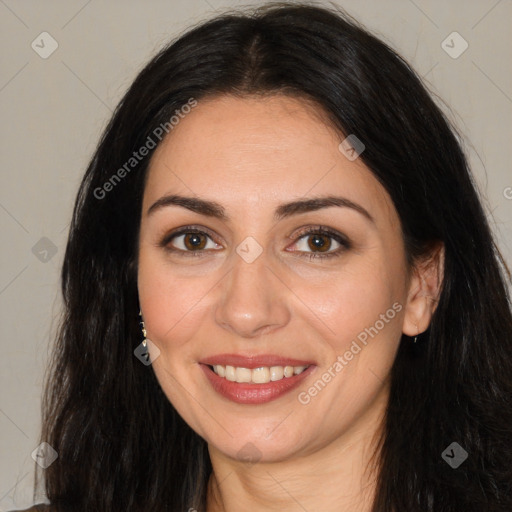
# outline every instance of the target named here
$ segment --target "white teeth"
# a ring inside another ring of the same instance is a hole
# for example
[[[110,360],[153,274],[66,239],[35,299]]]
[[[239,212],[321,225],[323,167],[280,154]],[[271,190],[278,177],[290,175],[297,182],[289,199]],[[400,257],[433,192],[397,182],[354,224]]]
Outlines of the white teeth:
[[[281,380],[283,378],[284,374],[284,370],[282,366],[274,366],[270,368],[270,380],[273,381]]]
[[[251,373],[251,381],[255,383],[266,383],[270,382],[270,372],[269,368],[265,367],[260,367],[262,368],[257,368],[250,371]]]
[[[241,383],[244,382],[251,382],[252,374],[251,370],[250,369],[237,367],[235,370],[236,381]]]
[[[231,366],[226,366],[226,372],[225,378],[230,381],[236,381],[236,377],[235,368]]]
[[[245,383],[255,383],[262,384],[287,378],[297,375],[303,372],[309,366],[285,366],[261,367],[253,369],[238,367],[218,365],[214,365],[213,370],[216,374],[232,382]]]

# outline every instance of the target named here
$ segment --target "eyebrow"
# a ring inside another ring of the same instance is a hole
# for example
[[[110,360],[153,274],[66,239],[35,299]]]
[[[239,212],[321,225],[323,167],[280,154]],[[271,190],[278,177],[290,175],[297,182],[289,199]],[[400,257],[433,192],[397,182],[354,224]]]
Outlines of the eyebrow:
[[[371,222],[375,223],[374,219],[368,211],[360,205],[346,198],[337,196],[324,196],[315,198],[302,199],[283,204],[276,208],[274,215],[274,220],[280,220],[298,214],[315,211],[325,208],[334,207],[345,207],[353,209],[362,215]],[[161,197],[148,208],[147,213],[148,216],[163,208],[171,206],[179,206],[199,214],[225,221],[229,221],[230,219],[223,206],[216,202],[197,198],[172,194]]]

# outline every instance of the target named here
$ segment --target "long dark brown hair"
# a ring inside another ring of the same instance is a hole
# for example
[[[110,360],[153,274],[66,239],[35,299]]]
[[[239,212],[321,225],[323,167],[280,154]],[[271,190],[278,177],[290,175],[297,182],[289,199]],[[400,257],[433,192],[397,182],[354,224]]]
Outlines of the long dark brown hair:
[[[380,448],[378,482],[373,512],[457,512],[466,511],[511,512],[512,506],[512,317],[507,285],[511,275],[498,251],[456,132],[408,64],[388,46],[373,36],[341,10],[294,3],[268,5],[256,10],[227,13],[196,26],[159,52],[141,71],[117,107],[88,166],[77,194],[62,271],[64,309],[46,382],[41,439],[58,451],[58,459],[44,471],[45,492],[55,511],[114,512],[205,510],[206,485],[212,469],[205,441],[182,420],[164,394],[151,367],[143,365],[133,354],[141,341],[136,280],[139,224],[146,172],[152,151],[119,180],[106,184],[159,127],[190,100],[225,94],[239,96],[285,94],[313,101],[341,134],[355,134],[366,146],[361,158],[389,194],[400,217],[408,261],[411,266],[436,243],[443,242],[445,249],[444,282],[430,327],[414,345],[404,334],[391,373],[391,389]],[[441,455],[455,441],[469,456],[456,470]]]

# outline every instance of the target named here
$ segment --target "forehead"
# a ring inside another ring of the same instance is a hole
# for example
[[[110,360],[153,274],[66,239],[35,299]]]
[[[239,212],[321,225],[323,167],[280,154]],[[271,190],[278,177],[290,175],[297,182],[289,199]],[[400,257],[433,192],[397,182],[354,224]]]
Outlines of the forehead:
[[[386,191],[360,159],[351,161],[340,151],[339,146],[344,137],[327,122],[327,117],[320,108],[304,100],[281,95],[241,98],[230,96],[222,96],[198,102],[197,106],[184,116],[153,153],[144,195],[144,208],[164,194],[184,193],[214,200],[234,209],[241,208],[259,210],[297,198],[340,193],[353,201],[362,203],[378,217],[384,210],[390,222],[396,222],[396,214]]]

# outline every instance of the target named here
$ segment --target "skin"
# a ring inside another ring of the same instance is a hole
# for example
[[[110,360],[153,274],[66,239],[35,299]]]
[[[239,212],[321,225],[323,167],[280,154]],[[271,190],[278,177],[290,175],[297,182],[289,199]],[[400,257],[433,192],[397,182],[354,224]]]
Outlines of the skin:
[[[399,219],[389,195],[359,158],[351,162],[337,147],[344,138],[324,121],[319,110],[303,100],[277,95],[265,98],[235,98],[228,95],[202,101],[183,118],[153,154],[144,193],[139,246],[138,291],[148,338],[162,351],[152,365],[163,391],[184,420],[208,443],[213,470],[208,489],[208,511],[347,510],[370,511],[375,488],[375,461],[371,457],[381,431],[380,427],[389,394],[389,373],[403,332],[411,337],[428,329],[442,277],[442,256],[408,270]],[[220,396],[212,389],[197,361],[219,353],[263,354],[272,353],[316,362],[316,369],[299,388],[271,402],[257,405],[237,404]],[[373,326],[397,302],[402,308],[307,405],[299,402],[298,393],[309,389],[335,362],[366,327]],[[277,206],[295,200],[330,195],[342,196],[365,208],[374,219],[373,223],[355,209],[335,206],[296,214],[277,221],[273,217]],[[223,206],[230,220],[221,220],[174,205],[147,212],[153,203],[169,193],[214,200]],[[345,248],[326,235],[319,238],[332,253],[342,247],[338,257],[308,259],[317,250],[310,243],[315,235],[301,233],[304,227],[322,225],[347,237],[351,247]],[[187,224],[208,232],[202,240],[206,245],[198,257],[186,255],[185,236],[177,236],[164,247],[159,243],[168,234]],[[240,257],[235,248],[251,235],[264,251],[250,264]]]

